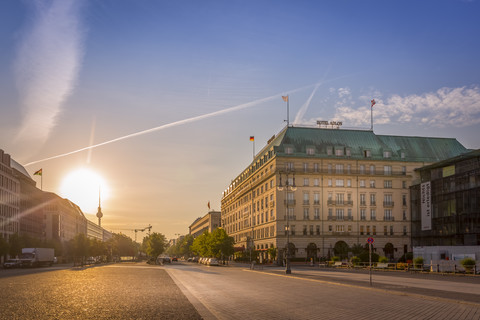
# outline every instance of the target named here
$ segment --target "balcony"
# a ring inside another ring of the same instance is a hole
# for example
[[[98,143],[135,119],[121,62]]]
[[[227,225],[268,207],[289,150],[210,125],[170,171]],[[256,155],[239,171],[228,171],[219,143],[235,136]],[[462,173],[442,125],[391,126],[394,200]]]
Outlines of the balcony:
[[[394,202],[392,201],[384,201],[383,203],[383,207],[392,207],[394,206]]]
[[[393,216],[385,216],[383,220],[386,221],[395,221]]]
[[[303,205],[309,205],[310,203],[310,201],[308,200],[303,200]]]
[[[287,206],[292,206],[296,205],[296,200],[294,199],[290,199],[288,200],[284,200],[284,205]]]

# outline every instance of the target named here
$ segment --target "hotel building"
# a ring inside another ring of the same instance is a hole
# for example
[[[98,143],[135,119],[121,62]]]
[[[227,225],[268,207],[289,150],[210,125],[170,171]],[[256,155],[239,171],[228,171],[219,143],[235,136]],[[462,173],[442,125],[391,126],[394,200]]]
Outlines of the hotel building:
[[[272,137],[247,168],[234,178],[223,194],[221,202],[221,212],[222,226],[230,236],[234,236],[236,251],[255,249],[260,251],[263,259],[268,258],[267,248],[277,248],[277,259],[283,259],[288,241],[291,258],[314,259],[336,255],[346,256],[353,245],[365,245],[368,237],[373,237],[376,252],[391,259],[397,259],[411,250],[410,187],[412,183],[414,170],[429,164],[468,152],[456,139],[378,135],[372,131],[298,127],[286,127],[278,134]]]

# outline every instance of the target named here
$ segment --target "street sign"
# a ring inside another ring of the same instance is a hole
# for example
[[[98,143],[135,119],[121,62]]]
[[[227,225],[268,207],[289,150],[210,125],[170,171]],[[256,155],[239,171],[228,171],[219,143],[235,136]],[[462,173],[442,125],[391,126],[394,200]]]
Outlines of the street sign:
[[[367,239],[367,241],[369,244],[373,244],[374,242],[374,238],[370,237]]]

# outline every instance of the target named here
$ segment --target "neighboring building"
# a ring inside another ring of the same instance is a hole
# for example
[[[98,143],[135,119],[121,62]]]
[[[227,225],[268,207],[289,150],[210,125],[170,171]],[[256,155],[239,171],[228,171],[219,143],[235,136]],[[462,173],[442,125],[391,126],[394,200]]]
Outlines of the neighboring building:
[[[373,131],[294,127],[286,127],[277,135],[272,137],[247,168],[235,178],[225,191],[222,198],[222,226],[235,240],[236,249],[248,250],[251,246],[262,253],[262,259],[268,258],[266,252],[269,247],[278,248],[278,260],[283,259],[287,241],[287,223],[291,257],[307,259],[347,254],[346,246],[351,247],[356,244],[364,246],[368,237],[376,239],[374,245],[378,254],[397,259],[411,250],[410,238],[411,234],[409,189],[414,171],[419,167],[467,152],[465,148],[455,139],[376,135]],[[278,191],[280,182],[284,188],[287,180],[290,186],[295,185],[297,189],[288,188]]]
[[[455,260],[460,259],[464,256],[470,256],[480,261],[480,149],[465,154],[419,168],[416,172],[419,178],[410,189],[411,195],[412,223],[412,245],[414,249],[414,254],[423,256],[429,260]]]
[[[14,174],[20,182],[20,200],[19,223],[19,234],[38,239],[45,240],[45,217],[43,211],[43,191],[42,191],[36,187],[36,183],[30,176],[23,166],[11,158],[11,166],[13,169]]]
[[[11,159],[10,155],[5,153],[1,148],[0,150],[0,234],[4,239],[8,241],[9,237],[14,234],[19,232],[20,228],[19,216],[20,208],[20,183],[11,166]]]
[[[103,241],[103,228],[99,225],[87,219],[86,218],[87,228],[87,232],[86,234],[88,238],[95,239],[102,241]]]
[[[87,235],[87,220],[79,207],[68,199],[64,199],[55,194],[56,193],[45,192],[44,195],[45,204],[43,209],[46,217],[46,239],[56,239],[62,242],[68,241],[74,238],[79,233]]]
[[[189,227],[189,234],[195,238],[200,235],[206,230],[210,232],[221,226],[221,212],[217,211],[209,211],[205,216],[197,218]]]

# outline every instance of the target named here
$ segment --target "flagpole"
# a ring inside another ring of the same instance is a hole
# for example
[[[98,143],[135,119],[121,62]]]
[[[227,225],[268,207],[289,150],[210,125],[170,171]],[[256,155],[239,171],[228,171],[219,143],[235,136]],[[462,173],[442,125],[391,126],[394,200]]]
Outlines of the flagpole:
[[[371,102],[371,130],[373,133],[373,107],[376,103],[375,99],[372,99]]]
[[[287,95],[287,128],[289,125],[289,95]]]

